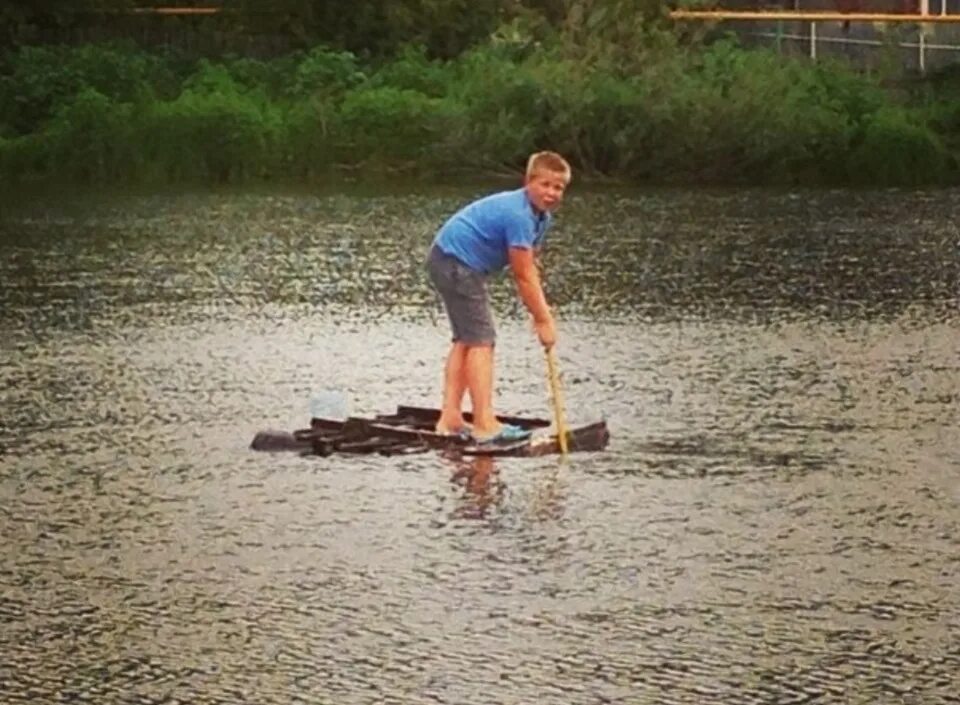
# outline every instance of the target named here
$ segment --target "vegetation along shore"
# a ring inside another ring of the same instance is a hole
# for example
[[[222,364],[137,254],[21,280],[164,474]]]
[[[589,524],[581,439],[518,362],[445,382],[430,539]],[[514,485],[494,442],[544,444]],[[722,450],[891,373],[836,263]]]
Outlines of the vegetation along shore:
[[[746,47],[715,29],[670,23],[660,5],[629,0],[598,0],[562,3],[563,12],[543,2],[512,3],[508,14],[494,1],[477,3],[451,35],[452,17],[405,20],[418,31],[379,22],[379,35],[363,37],[363,24],[344,22],[323,35],[304,24],[280,50],[246,52],[222,43],[218,50],[116,39],[54,42],[7,35],[0,63],[0,176],[5,182],[162,183],[321,179],[341,172],[432,176],[509,170],[534,150],[548,147],[569,156],[579,175],[634,183],[852,185],[954,184],[960,182],[960,74],[947,70],[924,77],[909,77],[893,63],[883,71],[864,72],[844,63],[782,56],[771,49]],[[395,2],[394,7],[430,7],[430,2]]]

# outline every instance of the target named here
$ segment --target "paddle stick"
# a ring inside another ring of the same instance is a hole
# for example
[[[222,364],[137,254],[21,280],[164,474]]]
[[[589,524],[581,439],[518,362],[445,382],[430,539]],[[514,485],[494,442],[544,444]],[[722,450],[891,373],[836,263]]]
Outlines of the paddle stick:
[[[549,382],[552,398],[556,425],[561,455],[566,457],[568,450],[567,428],[565,420],[563,400],[554,348],[546,348],[546,356]]]

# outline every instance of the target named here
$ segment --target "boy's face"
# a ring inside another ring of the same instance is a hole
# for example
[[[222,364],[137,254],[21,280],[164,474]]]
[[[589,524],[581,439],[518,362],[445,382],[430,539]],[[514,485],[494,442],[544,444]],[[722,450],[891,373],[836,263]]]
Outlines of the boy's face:
[[[527,180],[525,185],[529,199],[533,205],[538,211],[547,212],[554,210],[560,205],[569,180],[568,175],[562,172],[544,171],[538,171],[531,175]]]

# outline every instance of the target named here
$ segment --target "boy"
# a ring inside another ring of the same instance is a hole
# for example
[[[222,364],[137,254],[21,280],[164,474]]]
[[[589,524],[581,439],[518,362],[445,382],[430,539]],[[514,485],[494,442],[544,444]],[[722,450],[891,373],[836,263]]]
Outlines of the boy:
[[[464,393],[469,390],[473,415],[472,438],[479,443],[519,440],[529,436],[529,432],[512,425],[501,424],[496,418],[492,403],[495,330],[487,292],[487,278],[510,265],[520,298],[532,315],[537,336],[542,345],[549,350],[556,342],[555,324],[543,292],[534,255],[552,221],[552,213],[560,204],[571,178],[571,167],[561,156],[553,152],[537,152],[528,159],[523,188],[493,194],[477,200],[458,211],[441,227],[432,244],[427,263],[430,279],[442,298],[452,329],[452,345],[445,365],[442,412],[435,429],[438,433],[467,434],[461,408]]]

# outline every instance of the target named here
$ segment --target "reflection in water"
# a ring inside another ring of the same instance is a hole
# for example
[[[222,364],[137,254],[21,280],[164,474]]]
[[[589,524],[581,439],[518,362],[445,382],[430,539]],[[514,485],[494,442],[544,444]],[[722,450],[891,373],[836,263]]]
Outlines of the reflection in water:
[[[960,441],[959,192],[571,192],[547,252],[548,288],[559,309],[564,390],[571,424],[606,418],[613,436],[607,452],[558,458],[320,457],[250,453],[246,443],[261,427],[301,428],[313,389],[335,389],[359,416],[389,411],[398,403],[434,404],[448,339],[420,267],[428,239],[447,212],[484,189],[450,188],[427,194],[193,194],[25,203],[0,222],[0,703],[231,703],[632,703],[953,703],[960,660],[960,520],[957,489]],[[500,335],[498,401],[504,411],[549,417],[542,355],[507,283],[495,286]]]
[[[451,480],[464,488],[464,500],[458,507],[455,515],[459,518],[484,518],[492,506],[495,510],[502,497],[505,488],[497,471],[494,458],[489,456],[460,456],[451,461],[456,467]]]
[[[509,460],[498,460],[490,456],[457,456],[450,459],[454,470],[450,481],[463,488],[462,500],[455,509],[454,516],[458,518],[483,519],[495,514],[503,505],[507,487],[497,463],[510,464]],[[564,507],[564,488],[561,476],[564,467],[560,462],[536,469],[534,484],[529,501],[529,515],[538,520],[556,520],[562,518]]]

